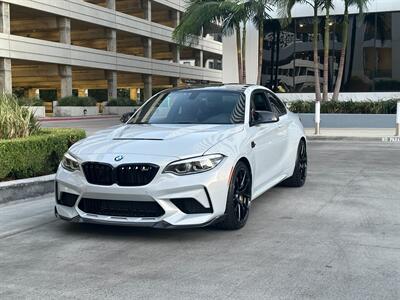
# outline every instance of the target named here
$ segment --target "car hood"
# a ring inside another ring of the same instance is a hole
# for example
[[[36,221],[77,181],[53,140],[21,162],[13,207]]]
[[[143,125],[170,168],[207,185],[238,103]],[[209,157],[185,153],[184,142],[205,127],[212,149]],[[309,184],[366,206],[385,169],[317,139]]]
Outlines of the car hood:
[[[98,133],[73,145],[70,150],[73,155],[82,156],[86,156],[92,154],[132,154],[156,156],[164,156],[180,158],[190,157],[204,154],[208,149],[230,136],[243,130],[243,125],[175,125],[153,124],[129,124],[109,129]]]

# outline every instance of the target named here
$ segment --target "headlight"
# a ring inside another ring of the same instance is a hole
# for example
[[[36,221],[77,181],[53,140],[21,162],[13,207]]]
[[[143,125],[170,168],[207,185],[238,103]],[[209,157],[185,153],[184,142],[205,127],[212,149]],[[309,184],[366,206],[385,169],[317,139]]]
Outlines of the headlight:
[[[72,172],[80,169],[80,166],[77,160],[68,153],[66,153],[63,158],[61,164],[63,167],[65,169]]]
[[[191,158],[177,161],[171,163],[164,169],[163,173],[172,173],[178,175],[183,175],[194,174],[204,172],[210,170],[214,168],[223,160],[224,156],[221,154],[211,154],[213,155],[208,155]]]

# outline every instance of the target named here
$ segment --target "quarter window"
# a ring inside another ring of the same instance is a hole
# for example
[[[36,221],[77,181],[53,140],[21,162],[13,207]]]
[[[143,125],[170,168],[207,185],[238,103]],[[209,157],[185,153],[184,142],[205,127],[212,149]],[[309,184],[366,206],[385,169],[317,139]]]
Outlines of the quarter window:
[[[287,111],[285,105],[275,96],[269,93],[268,94],[268,98],[271,105],[272,111],[273,112],[279,116],[285,115]]]

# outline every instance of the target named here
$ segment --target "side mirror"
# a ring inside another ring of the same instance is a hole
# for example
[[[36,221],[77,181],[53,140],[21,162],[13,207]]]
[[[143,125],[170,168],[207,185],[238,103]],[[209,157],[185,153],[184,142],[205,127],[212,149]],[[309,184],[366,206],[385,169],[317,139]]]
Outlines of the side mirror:
[[[253,126],[259,124],[274,123],[279,121],[279,116],[277,116],[274,112],[264,111],[254,111],[252,115],[252,119],[251,126]]]
[[[132,116],[136,111],[136,110],[135,108],[132,112],[128,112],[123,114],[120,119],[121,123],[126,123]]]

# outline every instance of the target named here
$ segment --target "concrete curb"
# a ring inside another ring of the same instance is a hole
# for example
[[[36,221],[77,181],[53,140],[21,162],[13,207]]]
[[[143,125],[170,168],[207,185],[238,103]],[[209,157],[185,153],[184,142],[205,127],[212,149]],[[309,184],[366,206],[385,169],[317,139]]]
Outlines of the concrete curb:
[[[353,136],[355,137],[349,136],[330,136],[318,135],[320,136],[312,135],[307,135],[307,140],[312,141],[330,141],[328,140],[335,141],[365,141],[382,142],[382,137],[369,137]]]
[[[0,182],[0,204],[12,201],[20,200],[22,199],[40,196],[49,193],[54,192],[54,182],[55,174],[51,174],[53,175],[49,175],[31,178],[4,182]]]
[[[118,118],[121,116],[117,115],[106,115],[102,116],[96,116],[76,117],[53,117],[39,118],[39,121],[42,122],[48,122],[67,121],[71,121],[90,120],[94,120],[111,119]]]

